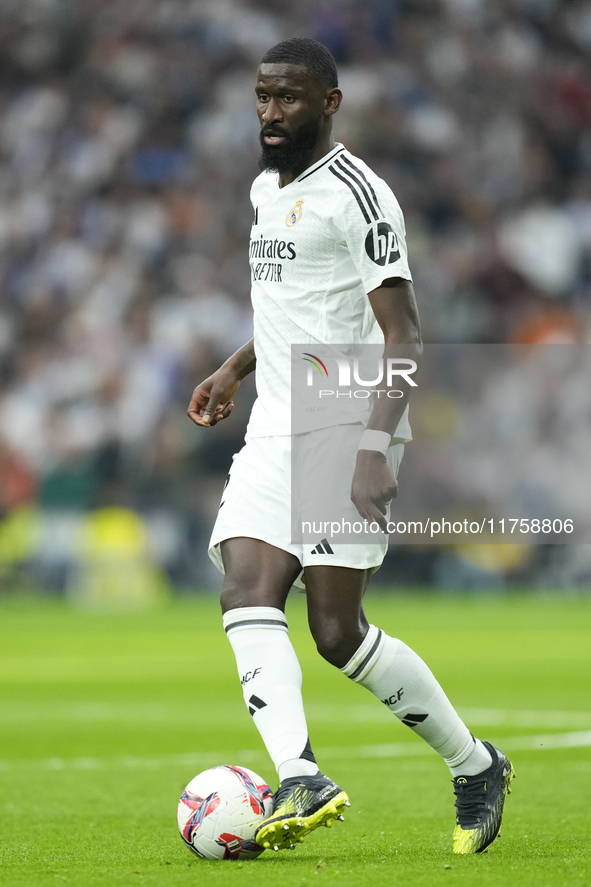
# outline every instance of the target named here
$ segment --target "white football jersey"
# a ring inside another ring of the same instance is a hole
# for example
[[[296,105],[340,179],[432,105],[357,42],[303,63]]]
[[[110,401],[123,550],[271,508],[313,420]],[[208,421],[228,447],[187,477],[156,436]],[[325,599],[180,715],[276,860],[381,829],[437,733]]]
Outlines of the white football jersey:
[[[404,222],[401,209],[389,186],[363,162],[338,143],[333,150],[284,188],[279,187],[277,174],[264,172],[255,179],[251,192],[254,215],[250,245],[257,397],[247,429],[247,437],[291,434],[291,345],[305,343],[311,345],[384,343],[384,338],[366,295],[388,278],[398,277],[411,280],[407,259]],[[349,420],[367,422],[372,406],[367,402],[355,402],[356,415]],[[394,437],[408,441],[411,437],[406,410]],[[312,427],[321,428],[334,423],[328,415],[318,414]]]

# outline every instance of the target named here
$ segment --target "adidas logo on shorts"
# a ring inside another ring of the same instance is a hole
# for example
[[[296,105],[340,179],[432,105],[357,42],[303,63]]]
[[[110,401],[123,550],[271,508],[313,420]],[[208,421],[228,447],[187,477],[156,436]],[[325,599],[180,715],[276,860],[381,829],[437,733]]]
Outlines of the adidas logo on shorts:
[[[327,554],[331,555],[335,553],[325,537],[321,542],[316,545],[311,551],[311,554]]]

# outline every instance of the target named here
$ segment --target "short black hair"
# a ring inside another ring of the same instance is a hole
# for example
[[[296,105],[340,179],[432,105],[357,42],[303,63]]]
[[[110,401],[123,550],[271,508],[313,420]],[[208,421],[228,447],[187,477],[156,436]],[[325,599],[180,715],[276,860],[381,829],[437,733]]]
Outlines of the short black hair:
[[[314,77],[331,89],[338,87],[338,75],[335,61],[330,51],[322,43],[310,38],[294,37],[281,42],[275,45],[267,51],[261,60],[261,64],[284,63],[303,66]]]

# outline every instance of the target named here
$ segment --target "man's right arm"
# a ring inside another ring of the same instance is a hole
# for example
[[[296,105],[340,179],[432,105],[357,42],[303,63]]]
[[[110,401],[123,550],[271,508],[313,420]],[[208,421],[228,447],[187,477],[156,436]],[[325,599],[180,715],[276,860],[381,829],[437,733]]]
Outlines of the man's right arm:
[[[256,364],[253,338],[234,354],[214,373],[195,388],[187,411],[188,415],[195,424],[207,427],[212,427],[224,418],[229,416],[234,406],[232,399],[239,387],[242,379],[254,371]]]

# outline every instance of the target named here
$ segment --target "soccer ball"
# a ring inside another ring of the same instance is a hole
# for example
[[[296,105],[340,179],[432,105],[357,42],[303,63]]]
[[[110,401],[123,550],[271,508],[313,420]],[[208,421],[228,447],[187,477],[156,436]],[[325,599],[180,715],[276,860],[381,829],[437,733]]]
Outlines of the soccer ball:
[[[261,821],[273,812],[273,797],[271,789],[259,775],[244,767],[224,765],[203,771],[188,783],[180,799],[177,812],[178,827],[183,841],[192,852],[202,859],[244,859],[257,857],[264,850],[254,840],[255,831]]]

